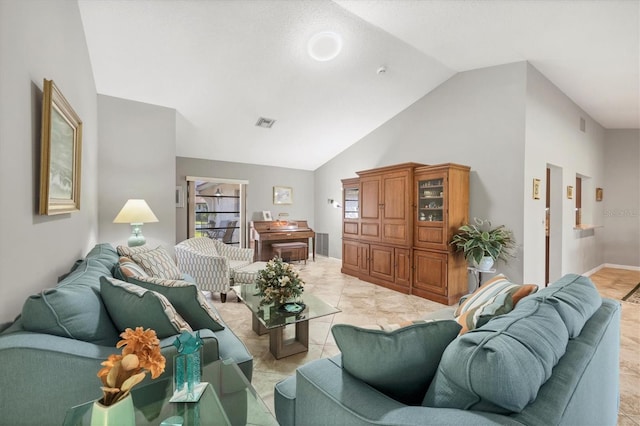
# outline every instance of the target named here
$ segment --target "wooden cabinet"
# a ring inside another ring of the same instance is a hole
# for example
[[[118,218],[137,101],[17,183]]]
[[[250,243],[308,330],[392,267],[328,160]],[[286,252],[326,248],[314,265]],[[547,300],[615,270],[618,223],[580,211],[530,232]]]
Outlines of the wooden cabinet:
[[[469,167],[454,164],[441,165],[415,168],[414,181],[416,205],[414,228],[414,249],[413,260],[414,266],[413,293],[441,303],[450,304],[457,302],[461,296],[468,293],[468,284],[466,264],[461,254],[455,253],[449,243],[459,227],[468,221],[469,201]]]
[[[358,172],[359,178],[343,179],[343,260],[342,272],[379,285],[406,293],[412,293],[441,303],[452,304],[467,292],[467,273],[466,264],[462,256],[454,252],[448,243],[459,226],[468,221],[469,167],[453,164],[427,166],[414,163],[405,163],[398,165]]]
[[[421,164],[406,163],[398,165],[358,172],[358,178],[343,179],[343,204],[344,208],[343,225],[343,263],[342,272],[359,277],[364,280],[406,293],[410,293],[411,281],[411,255],[413,220],[413,170]],[[357,198],[357,209],[354,202]]]

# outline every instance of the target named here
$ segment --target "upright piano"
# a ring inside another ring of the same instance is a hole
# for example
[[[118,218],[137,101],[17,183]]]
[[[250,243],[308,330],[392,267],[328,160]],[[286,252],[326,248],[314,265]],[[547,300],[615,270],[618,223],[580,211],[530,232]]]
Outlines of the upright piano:
[[[267,261],[273,259],[273,254],[271,244],[275,243],[294,242],[303,242],[308,244],[310,237],[312,242],[311,247],[312,258],[315,262],[315,233],[308,225],[306,220],[299,220],[295,221],[285,220],[276,220],[274,221],[250,221],[250,248],[254,248],[254,257],[255,261]]]

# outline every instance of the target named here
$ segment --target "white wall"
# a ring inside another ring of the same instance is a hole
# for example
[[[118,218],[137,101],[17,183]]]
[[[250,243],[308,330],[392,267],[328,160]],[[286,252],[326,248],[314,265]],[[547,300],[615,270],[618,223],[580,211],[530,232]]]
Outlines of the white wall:
[[[0,169],[2,173],[0,185],[0,322],[11,320],[20,312],[26,296],[55,285],[58,277],[69,270],[75,260],[85,255],[97,241],[98,169],[97,111],[96,90],[77,3],[63,0],[0,1]],[[42,90],[44,77],[54,81],[83,122],[82,170],[80,212],[53,216],[38,216],[40,138]]]
[[[602,209],[595,202],[595,187],[602,187],[604,183],[604,129],[531,65],[527,65],[527,84],[525,155],[523,191],[524,219],[524,281],[534,283],[544,283],[545,273],[545,223],[546,169],[548,163],[560,169],[561,183],[552,178],[552,183],[561,194],[558,198],[562,204],[559,210],[552,205],[551,215],[560,214],[559,220],[553,223],[561,223],[560,229],[556,226],[551,227],[551,237],[560,240],[561,266],[552,269],[549,276],[551,283],[567,273],[585,273],[603,262],[601,236],[604,229],[598,228],[590,232],[575,231],[575,196],[569,200],[566,195],[566,186],[575,186],[576,174],[590,176],[589,180],[583,180],[583,223],[603,225]],[[532,182],[535,177],[541,179],[542,194],[539,200],[532,199]],[[586,120],[586,132],[580,130],[580,117]],[[557,254],[550,261],[557,260]]]
[[[176,112],[172,109],[108,96],[100,95],[98,99],[99,134],[100,142],[99,157],[100,161],[99,174],[99,242],[109,242],[115,246],[126,243],[131,233],[131,225],[111,223],[128,198],[144,198],[160,222],[143,225],[143,233],[149,245],[156,246],[161,245],[172,251],[175,244],[175,188]]]
[[[290,220],[307,220],[309,224],[315,231],[319,232],[314,226],[314,175],[312,171],[210,160],[177,157],[175,162],[176,174],[175,184],[184,186],[186,201],[186,176],[207,177],[229,179],[248,180],[246,206],[247,221],[256,220],[262,220],[262,210],[270,210],[275,220],[281,212],[287,214]],[[273,186],[287,186],[293,188],[293,203],[289,205],[273,205]],[[176,209],[176,241],[181,241],[187,238],[187,206]]]
[[[470,189],[470,216],[490,219],[495,225],[502,224],[513,230],[517,242],[521,245],[523,234],[523,181],[522,170],[524,162],[525,92],[526,64],[521,62],[459,73],[450,79],[330,161],[316,170],[316,231],[330,233],[330,256],[341,258],[341,210],[331,209],[326,203],[327,198],[340,198],[340,178],[355,177],[357,171],[410,161],[428,164],[452,162],[471,166]],[[506,265],[499,263],[497,267],[515,280],[522,280],[522,254],[518,252],[518,257]]]
[[[604,158],[606,172],[603,185],[603,201],[599,203],[599,210],[603,209],[604,221],[603,243],[604,249],[604,262],[613,264],[640,267],[640,129],[632,130],[606,130],[605,135]]]

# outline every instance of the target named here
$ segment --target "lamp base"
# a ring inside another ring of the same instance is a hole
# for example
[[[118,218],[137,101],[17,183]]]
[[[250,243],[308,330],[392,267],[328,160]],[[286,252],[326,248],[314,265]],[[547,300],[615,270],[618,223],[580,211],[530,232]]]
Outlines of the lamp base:
[[[132,223],[132,234],[128,240],[128,247],[135,247],[144,245],[146,243],[146,239],[142,234],[142,223]]]

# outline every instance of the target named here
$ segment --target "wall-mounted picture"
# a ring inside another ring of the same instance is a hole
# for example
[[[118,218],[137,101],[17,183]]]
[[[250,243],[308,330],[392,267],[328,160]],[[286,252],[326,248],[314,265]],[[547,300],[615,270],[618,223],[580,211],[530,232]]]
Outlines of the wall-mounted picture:
[[[282,204],[293,204],[292,193],[292,187],[274,186],[273,189],[273,203],[277,205]]]
[[[540,179],[536,178],[534,178],[533,181],[533,190],[532,197],[537,200],[540,199],[540,186],[541,182]]]
[[[567,198],[569,199],[573,199],[573,186],[567,186]]]
[[[81,164],[82,122],[52,80],[45,79],[43,86],[41,144],[40,184],[39,215],[52,215],[72,212],[80,210]]]
[[[603,189],[601,188],[596,188],[596,201],[600,202],[601,201],[603,200]]]
[[[263,220],[266,221],[272,221],[272,215],[270,211],[262,211]]]

